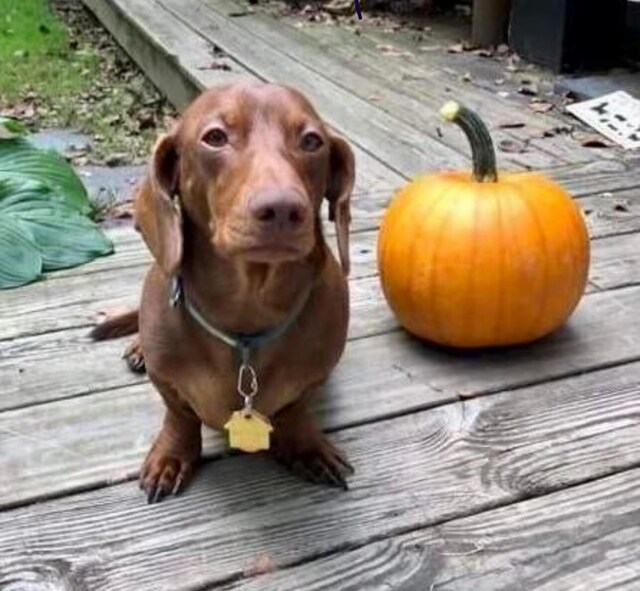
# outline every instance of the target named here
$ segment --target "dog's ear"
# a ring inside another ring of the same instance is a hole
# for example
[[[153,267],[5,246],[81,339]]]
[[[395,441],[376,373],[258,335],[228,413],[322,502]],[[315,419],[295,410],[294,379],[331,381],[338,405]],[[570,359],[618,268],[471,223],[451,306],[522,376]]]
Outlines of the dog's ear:
[[[158,141],[154,149],[149,172],[136,197],[136,226],[156,261],[168,276],[174,275],[179,267],[182,257],[183,243],[181,210],[177,193],[179,185],[179,158],[174,137],[170,135],[164,135]]]
[[[355,181],[355,160],[354,155],[349,145],[344,139],[335,136],[331,137],[329,173],[326,196],[329,202],[329,220],[335,222],[339,254],[345,276],[349,274],[350,266],[349,241],[349,227],[351,219],[350,201]]]

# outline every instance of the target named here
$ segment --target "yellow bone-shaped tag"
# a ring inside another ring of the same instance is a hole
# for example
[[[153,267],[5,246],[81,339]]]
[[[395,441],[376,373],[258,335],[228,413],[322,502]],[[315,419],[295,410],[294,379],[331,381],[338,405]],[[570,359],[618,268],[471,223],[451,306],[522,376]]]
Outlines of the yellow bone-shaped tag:
[[[229,432],[229,441],[230,447],[251,453],[263,450],[268,450],[270,446],[270,433],[274,430],[268,418],[253,410],[249,412],[245,410],[240,410],[233,413],[224,428]]]

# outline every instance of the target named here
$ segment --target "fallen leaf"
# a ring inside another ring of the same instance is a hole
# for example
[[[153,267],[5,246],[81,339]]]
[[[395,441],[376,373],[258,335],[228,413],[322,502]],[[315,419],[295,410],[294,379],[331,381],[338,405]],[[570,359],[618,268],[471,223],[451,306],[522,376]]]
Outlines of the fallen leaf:
[[[470,82],[473,80],[472,76],[470,72],[466,72],[462,77],[462,80],[465,82]]]
[[[501,140],[498,144],[499,150],[506,153],[525,153],[528,149],[528,141],[524,141],[508,139],[504,139],[506,140]]]
[[[114,153],[109,155],[105,159],[105,164],[109,167],[115,167],[124,165],[127,163],[128,155],[125,153]]]
[[[133,199],[125,202],[116,204],[111,208],[108,211],[105,217],[113,219],[129,219],[133,218],[134,210],[134,204]]]
[[[522,128],[526,126],[526,123],[518,121],[506,121],[498,124],[498,128],[501,129],[517,129]]]
[[[378,50],[382,51],[386,55],[394,57],[405,57],[413,55],[408,52],[399,50],[398,48],[392,45],[384,44],[380,44],[376,46]]]
[[[243,571],[245,577],[267,574],[275,571],[276,567],[271,558],[268,554],[264,553],[256,557],[252,564],[248,565]]]
[[[610,148],[611,144],[604,138],[598,134],[594,133],[577,132],[573,134],[573,138],[580,143],[582,147],[597,148]]]
[[[560,125],[552,128],[547,129],[542,132],[541,137],[545,138],[554,137],[560,135],[571,133],[574,129],[573,126],[567,125]]]
[[[527,83],[529,84],[524,84],[518,88],[518,93],[527,96],[537,96],[539,91],[537,85],[533,83]]]
[[[630,202],[627,200],[618,200],[614,205],[614,210],[618,212],[620,212],[629,213],[630,211]]]
[[[462,43],[458,43],[460,44],[455,44],[448,47],[447,49],[448,53],[458,54],[459,53],[463,53],[464,51],[464,47]]]
[[[536,113],[540,113],[541,114],[546,113],[550,111],[554,108],[554,104],[541,100],[536,101],[529,102],[529,108]]]
[[[494,52],[492,50],[486,49],[478,49],[473,51],[474,55],[485,58],[490,58],[494,56]]]
[[[196,69],[201,70],[213,70],[230,71],[232,70],[231,66],[227,63],[220,60],[214,60],[208,65],[204,66],[200,66]]]

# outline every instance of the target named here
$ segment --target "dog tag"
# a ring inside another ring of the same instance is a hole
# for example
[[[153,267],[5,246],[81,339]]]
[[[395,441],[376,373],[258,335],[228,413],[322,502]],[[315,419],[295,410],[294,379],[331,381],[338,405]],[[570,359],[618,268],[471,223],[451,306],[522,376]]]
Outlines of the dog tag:
[[[251,453],[263,450],[268,450],[270,446],[270,433],[274,430],[268,418],[253,410],[247,412],[246,410],[234,411],[225,427],[229,434],[229,441],[230,447]]]

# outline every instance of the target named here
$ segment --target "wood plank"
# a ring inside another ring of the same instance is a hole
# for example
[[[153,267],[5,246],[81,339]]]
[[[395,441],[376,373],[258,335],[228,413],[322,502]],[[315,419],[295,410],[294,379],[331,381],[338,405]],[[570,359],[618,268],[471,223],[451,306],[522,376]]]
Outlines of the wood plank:
[[[430,95],[423,92],[416,96],[404,91],[405,83],[401,81],[389,81],[389,72],[400,66],[398,60],[392,63],[377,50],[372,59],[373,66],[369,71],[356,36],[338,27],[323,27],[325,42],[322,46],[302,31],[285,25],[277,20],[256,12],[238,20],[238,36],[251,37],[251,44],[237,44],[232,52],[235,58],[241,61],[253,59],[250,48],[259,40],[280,53],[279,63],[293,81],[298,81],[296,70],[292,73],[292,64],[313,71],[316,80],[337,85],[401,122],[408,124],[408,128],[418,130],[424,137],[417,140],[404,134],[407,126],[395,128],[394,133],[418,148],[426,143],[443,143],[462,154],[469,155],[468,142],[458,129],[444,125],[437,114],[443,103],[455,96],[480,110],[491,124],[493,114],[499,113],[500,122],[510,115],[527,118],[522,109],[503,100],[499,110],[495,108],[496,97],[485,92],[468,94],[468,85],[458,84],[455,92],[451,92],[451,81],[445,81],[439,71],[428,72]],[[227,19],[226,14],[239,10],[239,5],[231,0],[221,0],[214,3],[204,3],[203,14],[209,9],[218,15],[215,19],[218,29],[197,29],[217,43],[226,43],[226,34],[221,23]],[[504,153],[503,164],[504,168],[521,168],[525,166],[551,166],[558,163],[558,159],[539,154],[518,155]],[[426,159],[416,168],[410,169],[385,158],[397,169],[411,176],[426,170],[439,170],[438,163]],[[337,51],[341,51],[345,43],[352,49],[350,59],[338,60],[331,46],[337,43],[341,46]],[[494,130],[498,140],[512,136],[509,131]],[[178,12],[176,0],[159,0]],[[262,64],[250,60],[255,71],[262,72]],[[198,18],[188,24],[198,28],[194,23],[202,20],[198,12]],[[433,85],[443,88],[441,92],[433,91]],[[181,11],[187,21],[190,13]],[[340,39],[331,38],[335,32]],[[379,146],[374,153],[381,153]],[[445,166],[453,166],[449,161]]]
[[[69,399],[0,413],[0,425],[5,426],[0,447],[14,452],[0,455],[0,473],[10,473],[15,477],[0,483],[0,505],[95,485],[133,472],[136,466],[129,451],[133,441],[149,442],[157,425],[157,407],[145,403],[155,394],[139,385],[142,378],[129,373],[117,360],[123,345],[117,341],[83,345],[70,339],[74,331],[67,331],[65,340],[53,343],[38,356],[10,351],[11,356],[0,368],[5,384],[2,394],[4,408],[65,397]],[[640,287],[588,296],[571,324],[551,338],[528,347],[465,354],[445,351],[424,345],[399,331],[350,342],[340,365],[329,381],[319,412],[324,425],[333,430],[413,412],[462,398],[470,398],[640,360],[640,327],[636,321],[640,310]],[[65,445],[67,428],[77,423],[84,410],[88,416],[78,433],[74,432],[73,446],[78,456],[45,453],[52,443]],[[15,427],[26,424],[34,440],[28,447]],[[621,367],[619,375],[637,381],[638,366]],[[542,386],[552,392],[560,386]],[[44,336],[33,346],[42,347]],[[130,402],[138,394],[137,407]],[[139,418],[132,422],[130,412]],[[65,479],[56,478],[63,471]]]
[[[585,212],[591,238],[599,238],[640,231],[640,188],[634,189],[612,192],[607,192],[589,196],[581,199],[580,204]],[[631,256],[634,252],[628,252],[626,256]]]
[[[209,39],[260,78],[271,81],[292,84],[307,95],[329,123],[350,138],[352,142],[389,165],[394,170],[409,176],[417,174],[426,168],[434,170],[455,166],[468,166],[469,159],[437,140],[427,141],[423,133],[333,82],[320,76],[304,64],[290,58],[286,52],[265,42],[257,35],[247,33],[241,19],[228,19],[201,2],[192,0],[162,0],[157,3],[171,12],[204,38]]]
[[[592,254],[592,263],[590,277],[590,283],[601,290],[640,283],[640,234],[634,233],[614,237],[594,243],[598,245],[606,240],[607,248],[594,248]]]
[[[623,156],[622,150],[584,148],[576,141],[565,136],[543,137],[543,131],[574,121],[558,114],[536,115],[519,102],[496,95],[495,88],[486,89],[461,81],[461,75],[469,69],[468,61],[477,60],[477,56],[456,55],[455,72],[449,73],[438,56],[430,52],[427,60],[415,40],[415,32],[394,31],[392,36],[382,34],[375,27],[359,26],[357,36],[348,28],[303,22],[301,28],[288,26],[290,19],[276,19],[259,13],[247,16],[243,21],[252,32],[259,32],[263,37],[279,47],[288,48],[291,58],[298,58],[321,75],[340,82],[355,93],[400,118],[411,122],[429,135],[439,126],[443,134],[441,140],[467,154],[468,147],[459,132],[449,129],[438,121],[437,112],[445,101],[454,98],[479,111],[492,130],[496,143],[509,138],[530,142],[528,150],[521,154],[501,153],[500,158],[503,167],[510,167],[505,162],[532,168],[550,167],[562,162],[584,162]],[[515,121],[527,124],[523,130],[499,130],[500,123]],[[210,4],[220,11],[232,5],[231,0]],[[403,55],[386,54],[381,48],[390,46]]]
[[[347,450],[358,471],[347,494],[303,484],[261,456],[237,456],[206,465],[184,498],[149,507],[133,482],[0,513],[0,552],[3,576],[10,572],[16,581],[25,581],[28,574],[63,567],[77,587],[99,590],[189,589],[229,581],[254,568],[266,555],[273,568],[280,568],[387,537],[511,503],[530,496],[546,494],[637,466],[640,461],[640,399],[637,394],[638,366],[584,375],[570,380],[444,406],[429,411],[357,427],[333,435],[334,440]]]
[[[445,589],[449,591],[490,591],[518,589],[532,591],[634,591],[640,587],[640,562],[637,551],[640,541],[640,470],[635,469],[542,497],[528,500],[467,518],[452,521],[407,535],[394,537],[359,548],[265,575],[242,579],[221,587],[225,591],[297,591],[301,589],[317,591],[341,591],[399,589],[410,591]]]

